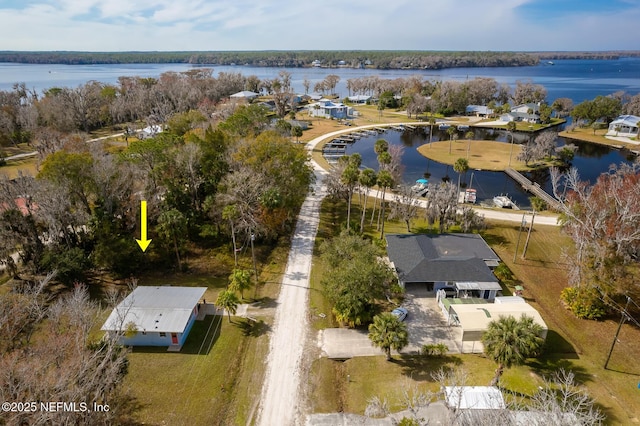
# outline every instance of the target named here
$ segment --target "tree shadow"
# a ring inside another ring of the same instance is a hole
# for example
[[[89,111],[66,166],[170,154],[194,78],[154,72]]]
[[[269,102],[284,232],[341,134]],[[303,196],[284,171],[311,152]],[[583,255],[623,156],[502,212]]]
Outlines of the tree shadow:
[[[244,318],[242,320],[234,322],[235,326],[239,328],[244,336],[249,337],[259,337],[265,334],[271,330],[271,326],[263,321],[262,319],[256,321],[248,318]]]
[[[258,299],[249,299],[248,301],[251,305],[253,308],[264,309],[275,308],[279,305],[278,304],[276,299],[271,297],[266,296]]]
[[[488,233],[482,233],[482,238],[486,241],[489,246],[500,245],[505,245],[509,243],[509,242],[504,236],[500,235],[496,235]],[[517,230],[520,227],[516,227]]]
[[[440,356],[403,355],[398,356],[400,357],[395,357],[390,361],[402,367],[402,374],[415,380],[433,382],[437,381],[431,375],[441,369],[446,372],[452,371],[463,363],[461,359],[457,357],[448,355]]]

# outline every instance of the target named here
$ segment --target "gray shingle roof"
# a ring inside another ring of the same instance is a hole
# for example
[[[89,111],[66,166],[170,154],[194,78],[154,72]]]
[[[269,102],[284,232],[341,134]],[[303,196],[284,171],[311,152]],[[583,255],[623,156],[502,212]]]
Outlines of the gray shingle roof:
[[[437,235],[417,234],[391,234],[386,236],[387,242],[387,254],[396,267],[402,281],[407,282],[464,281],[497,282],[496,278],[484,262],[501,260],[478,234],[441,234]]]

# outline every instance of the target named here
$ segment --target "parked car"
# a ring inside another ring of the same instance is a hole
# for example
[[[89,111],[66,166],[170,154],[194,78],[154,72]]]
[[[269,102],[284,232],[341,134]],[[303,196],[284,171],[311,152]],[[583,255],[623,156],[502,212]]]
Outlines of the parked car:
[[[391,313],[397,317],[399,321],[403,321],[407,316],[408,314],[408,310],[404,308],[400,307],[399,308],[395,308]]]

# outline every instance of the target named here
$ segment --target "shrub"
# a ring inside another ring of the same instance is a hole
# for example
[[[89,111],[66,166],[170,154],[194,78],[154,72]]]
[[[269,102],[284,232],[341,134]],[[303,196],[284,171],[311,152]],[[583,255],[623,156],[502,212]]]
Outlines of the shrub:
[[[421,355],[432,356],[443,356],[447,354],[448,348],[446,344],[441,343],[437,344],[427,344],[422,346],[421,351]]]
[[[578,318],[596,320],[602,318],[606,313],[606,305],[601,298],[599,293],[595,288],[575,287],[566,287],[561,294],[561,299],[569,310]]]
[[[514,276],[512,272],[506,264],[502,263],[501,263],[494,269],[494,274],[501,282],[510,281],[514,279]]]

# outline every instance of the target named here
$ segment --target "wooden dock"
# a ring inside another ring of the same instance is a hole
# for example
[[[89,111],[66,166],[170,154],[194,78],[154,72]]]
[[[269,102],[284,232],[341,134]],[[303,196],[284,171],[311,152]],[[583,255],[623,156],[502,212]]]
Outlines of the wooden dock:
[[[506,174],[512,178],[521,185],[524,189],[545,201],[550,208],[555,209],[559,209],[559,201],[554,197],[542,189],[538,183],[534,183],[517,171],[511,168],[507,168],[505,171]]]

